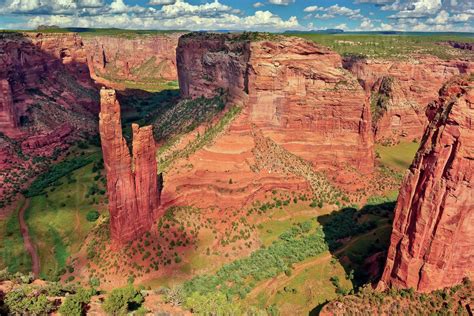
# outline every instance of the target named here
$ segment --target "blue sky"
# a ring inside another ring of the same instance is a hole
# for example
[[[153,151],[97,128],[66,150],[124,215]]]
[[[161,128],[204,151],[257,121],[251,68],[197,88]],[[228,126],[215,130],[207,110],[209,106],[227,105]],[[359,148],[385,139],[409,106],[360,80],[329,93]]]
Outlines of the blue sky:
[[[391,30],[414,31],[474,31],[474,0],[253,0],[0,0],[0,29],[31,29],[43,24],[49,25],[85,27],[113,27],[135,29],[167,29],[212,30],[220,29],[266,31],[301,30],[339,28],[349,31]]]

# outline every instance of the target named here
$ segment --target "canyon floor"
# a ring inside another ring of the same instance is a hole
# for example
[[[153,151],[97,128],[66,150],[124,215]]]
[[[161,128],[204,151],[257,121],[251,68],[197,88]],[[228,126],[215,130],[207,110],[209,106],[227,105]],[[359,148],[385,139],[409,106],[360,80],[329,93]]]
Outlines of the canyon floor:
[[[20,190],[0,212],[0,268],[11,274],[33,272],[49,286],[58,282],[66,287],[75,285],[100,289],[92,298],[88,312],[93,315],[103,314],[102,305],[106,293],[131,284],[143,290],[145,309],[172,315],[188,315],[183,299],[205,302],[208,297],[188,297],[184,294],[198,290],[211,296],[218,294],[237,298],[238,311],[255,308],[255,315],[263,311],[271,315],[317,315],[327,302],[358,291],[366,284],[376,282],[381,276],[389,244],[399,187],[420,146],[419,137],[402,136],[391,142],[378,141],[375,145],[375,166],[371,177],[346,176],[349,168],[331,174],[312,172],[296,158],[276,145],[264,143],[261,148],[271,149],[263,159],[267,165],[285,164],[285,168],[297,166],[304,175],[298,177],[286,170],[279,175],[270,167],[252,171],[260,177],[248,182],[248,168],[256,167],[246,159],[246,165],[229,172],[225,156],[238,153],[228,134],[237,130],[244,111],[238,106],[224,106],[220,95],[213,99],[180,100],[177,80],[151,78],[153,72],[165,67],[162,63],[152,71],[137,67],[129,79],[114,73],[102,74],[98,82],[116,89],[121,108],[124,139],[131,144],[131,123],[152,124],[158,147],[157,153],[158,171],[164,174],[163,216],[153,224],[149,232],[118,250],[111,243],[105,169],[98,137],[89,135],[76,141],[48,166],[48,171],[28,180],[28,187]],[[330,35],[299,35],[327,46],[343,55],[364,56],[380,60],[398,60],[413,52],[445,59],[471,59],[472,53],[437,44],[451,37],[429,37],[421,42],[405,37],[403,45],[385,36],[344,35],[335,40]],[[234,200],[221,200],[221,207],[215,203],[199,203],[200,192],[214,192],[216,201],[227,195],[245,196],[246,200],[237,208]],[[123,36],[134,39],[153,34],[130,33],[117,34],[111,30],[82,36]],[[255,194],[247,194],[251,185],[272,184],[279,181],[278,188],[256,190]],[[0,281],[0,292],[13,288],[20,281]],[[253,129],[252,135],[242,139],[263,140]],[[174,192],[179,197],[169,194],[168,175]],[[151,76],[146,80],[133,80],[133,76]],[[336,182],[338,176],[349,178],[346,183]],[[465,294],[463,289],[453,296],[456,300]],[[180,200],[180,189],[190,195]],[[362,301],[371,295],[356,297]],[[215,165],[205,166],[210,160]]]

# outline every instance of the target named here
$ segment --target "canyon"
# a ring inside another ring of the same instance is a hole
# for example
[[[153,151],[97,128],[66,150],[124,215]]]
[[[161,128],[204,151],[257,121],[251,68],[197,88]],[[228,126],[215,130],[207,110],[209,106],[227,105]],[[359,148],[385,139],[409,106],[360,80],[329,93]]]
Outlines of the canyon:
[[[396,208],[393,228],[386,266],[379,287],[391,286],[405,288],[413,288],[418,291],[427,292],[461,283],[464,277],[472,278],[474,267],[472,240],[471,236],[474,219],[473,181],[474,177],[474,147],[472,118],[474,114],[474,83],[467,78],[457,78],[451,79],[440,91],[439,100],[429,103],[426,113],[429,123],[424,133],[420,148],[402,184]]]
[[[353,181],[350,175],[344,179],[344,170],[356,170],[351,174],[366,175],[373,171],[374,165],[373,142],[369,104],[365,93],[353,76],[342,68],[342,60],[339,55],[325,48],[299,38],[258,39],[250,40],[239,35],[219,35],[197,33],[181,36],[177,50],[178,73],[181,97],[194,99],[213,97],[223,92],[226,96],[228,105],[241,108],[241,113],[228,126],[226,131],[209,146],[189,157],[189,162],[194,168],[186,174],[171,172],[166,175],[167,187],[174,192],[181,192],[177,198],[203,207],[223,203],[227,206],[241,207],[255,196],[279,188],[291,189],[293,180],[301,188],[309,188],[308,183],[315,183],[314,177],[325,177],[319,172],[341,169],[341,180],[347,182]],[[232,187],[222,180],[222,172],[227,179],[232,179]],[[195,193],[202,197],[209,189],[209,197],[196,199]],[[165,189],[164,196],[173,195]],[[288,180],[282,181],[281,176]]]
[[[74,250],[68,243],[74,238],[64,237],[69,259],[46,271],[63,281],[101,279],[104,289],[129,282],[144,283],[167,277],[171,283],[213,272],[226,263],[234,267],[287,241],[285,235],[299,231],[301,240],[314,233],[322,243],[319,261],[292,262],[283,270],[262,278],[272,284],[272,296],[296,295],[288,283],[316,262],[341,278],[336,282],[332,274],[317,287],[343,293],[341,286],[356,289],[353,267],[366,267],[367,260],[358,251],[370,253],[373,269],[383,271],[377,290],[412,288],[422,293],[462,283],[465,277],[473,278],[471,228],[473,224],[472,173],[472,120],[474,101],[472,77],[474,62],[468,58],[446,60],[426,54],[403,59],[348,57],[314,42],[297,37],[255,33],[223,34],[203,32],[116,36],[73,33],[26,32],[22,33],[0,33],[0,59],[6,66],[0,70],[0,198],[9,203],[31,183],[31,179],[71,156],[91,158],[84,167],[55,180],[36,200],[26,195],[33,206],[76,216],[73,231],[84,238]],[[395,170],[380,157],[379,149],[421,142],[420,148],[402,183],[392,225],[393,200],[404,171]],[[263,283],[248,285],[241,296],[257,297]],[[60,186],[78,188],[80,203]],[[367,283],[381,277],[379,272],[368,271]],[[392,229],[391,240],[384,245],[384,232]],[[45,240],[54,234],[51,222]],[[330,230],[339,224],[342,235]],[[384,271],[383,262],[388,244],[388,256]],[[46,255],[54,256],[55,248]]]
[[[136,124],[132,125],[133,134],[132,149],[134,154],[130,156],[130,151],[122,134],[120,107],[114,89],[100,89],[101,107],[99,118],[99,126],[105,170],[107,179],[108,208],[110,215],[110,227],[112,242],[118,245],[138,238],[150,229],[154,222],[157,212],[157,208],[159,203],[157,165],[155,157],[156,149],[151,126],[140,127]]]

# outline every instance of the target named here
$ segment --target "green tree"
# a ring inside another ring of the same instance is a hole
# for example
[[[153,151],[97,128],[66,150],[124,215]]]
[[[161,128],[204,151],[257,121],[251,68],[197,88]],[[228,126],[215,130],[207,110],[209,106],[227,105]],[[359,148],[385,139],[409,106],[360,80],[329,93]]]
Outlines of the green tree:
[[[204,295],[194,292],[191,296],[186,299],[186,307],[190,309],[194,313],[200,315],[239,315],[243,314],[241,306],[239,304],[229,301],[223,293],[219,292],[213,293],[209,293]]]
[[[6,294],[4,302],[8,309],[10,314],[15,315],[23,315],[27,314],[32,315],[42,315],[47,314],[53,310],[53,303],[48,300],[47,296],[43,293],[38,288],[30,286],[22,286]]]
[[[123,288],[118,288],[111,291],[107,297],[103,306],[103,309],[110,315],[117,316],[126,315],[129,311],[134,310],[140,307],[144,300],[144,296],[137,290],[130,285]]]

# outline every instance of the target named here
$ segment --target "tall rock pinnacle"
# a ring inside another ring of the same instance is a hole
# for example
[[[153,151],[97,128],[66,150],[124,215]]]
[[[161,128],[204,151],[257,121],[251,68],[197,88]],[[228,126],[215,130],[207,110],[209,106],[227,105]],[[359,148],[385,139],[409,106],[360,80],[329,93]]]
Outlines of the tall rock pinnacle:
[[[396,208],[393,228],[386,266],[378,288],[393,286],[401,288],[413,288],[419,291],[426,292],[460,283],[464,277],[474,277],[474,242],[473,238],[474,216],[474,83],[465,78],[457,77],[446,84],[440,91],[439,100],[430,104],[426,111],[429,121],[419,150],[402,185]]]
[[[114,244],[120,244],[132,240],[150,229],[153,223],[155,212],[159,202],[157,183],[157,169],[155,157],[156,150],[150,126],[140,128],[137,124],[133,124],[133,154],[134,170],[132,170],[132,158],[128,147],[122,133],[120,110],[120,106],[114,90],[102,88],[100,92],[101,102],[101,108],[99,125],[103,156],[107,177],[107,188],[109,203],[111,234]]]

